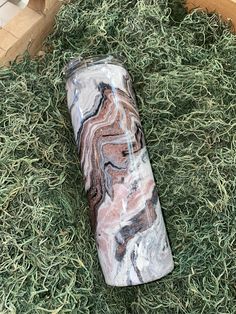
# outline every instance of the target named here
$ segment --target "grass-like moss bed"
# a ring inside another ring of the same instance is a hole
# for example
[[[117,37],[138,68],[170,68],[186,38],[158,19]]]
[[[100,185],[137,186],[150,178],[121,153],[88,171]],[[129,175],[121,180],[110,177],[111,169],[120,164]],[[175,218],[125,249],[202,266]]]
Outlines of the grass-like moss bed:
[[[154,0],[97,0],[83,1],[77,0],[63,7],[58,16],[55,31],[48,41],[48,51],[43,58],[32,60],[26,57],[22,62],[0,70],[0,114],[1,139],[0,162],[0,314],[68,313],[122,314],[229,313],[236,313],[235,292],[236,264],[235,239],[236,135],[236,38],[217,17],[195,12],[188,15],[174,1]],[[69,116],[66,105],[65,81],[62,72],[64,66],[72,57],[112,53],[122,56],[134,82],[142,122],[175,260],[175,271],[161,280],[147,285],[128,288],[110,288],[104,283],[88,218],[88,208]]]

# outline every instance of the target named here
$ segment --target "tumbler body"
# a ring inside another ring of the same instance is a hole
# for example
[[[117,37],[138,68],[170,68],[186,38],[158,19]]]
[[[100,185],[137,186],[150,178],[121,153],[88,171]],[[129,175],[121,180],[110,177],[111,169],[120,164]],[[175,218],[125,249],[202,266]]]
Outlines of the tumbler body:
[[[146,147],[130,76],[127,71],[119,61],[110,56],[103,56],[80,61],[76,60],[71,62],[67,68],[67,99],[80,159],[81,167],[84,177],[86,190],[90,208],[91,222],[94,229],[98,255],[105,279],[107,284],[114,286],[125,286],[141,284],[161,278],[170,272],[173,268],[173,261],[170,247],[164,223],[156,187]]]

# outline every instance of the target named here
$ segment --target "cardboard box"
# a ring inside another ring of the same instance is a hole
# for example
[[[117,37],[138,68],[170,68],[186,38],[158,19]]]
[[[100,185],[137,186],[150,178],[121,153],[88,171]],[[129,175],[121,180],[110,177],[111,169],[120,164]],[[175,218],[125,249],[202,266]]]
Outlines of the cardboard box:
[[[9,2],[5,2],[0,8],[0,27],[3,27],[9,21],[17,15],[21,10],[18,6],[13,4]]]

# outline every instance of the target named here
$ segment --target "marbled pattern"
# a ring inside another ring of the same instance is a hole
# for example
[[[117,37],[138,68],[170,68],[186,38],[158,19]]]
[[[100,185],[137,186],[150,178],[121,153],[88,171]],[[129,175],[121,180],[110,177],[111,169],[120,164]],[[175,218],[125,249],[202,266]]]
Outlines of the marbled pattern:
[[[68,103],[81,163],[81,167],[85,178],[85,187],[88,197],[92,224],[96,237],[99,258],[107,284],[115,286],[135,285],[155,280],[164,276],[173,269],[173,261],[150,163],[133,91],[129,75],[122,65],[115,62],[112,58],[108,57],[94,62],[88,62],[86,66],[82,63],[78,68],[71,72],[67,81]]]

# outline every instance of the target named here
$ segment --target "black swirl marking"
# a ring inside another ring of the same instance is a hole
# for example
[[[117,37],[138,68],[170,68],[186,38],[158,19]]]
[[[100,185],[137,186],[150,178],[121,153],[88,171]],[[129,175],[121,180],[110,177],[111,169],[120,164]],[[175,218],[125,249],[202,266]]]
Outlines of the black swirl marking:
[[[107,194],[113,200],[114,192],[113,188],[115,184],[121,184],[123,178],[129,175],[129,170],[130,154],[136,154],[141,150],[144,144],[143,132],[142,134],[138,113],[134,106],[132,98],[122,90],[113,88],[108,84],[102,82],[98,85],[98,89],[101,94],[96,110],[84,119],[77,134],[77,145],[78,145],[82,171],[84,174],[85,181],[89,180],[87,193],[90,207],[92,212],[91,217],[92,225],[96,227],[97,212],[104,200]],[[122,127],[122,122],[124,118],[126,129]],[[132,137],[125,135],[134,133]]]
[[[127,244],[138,232],[142,232],[146,230],[152,226],[157,217],[155,209],[156,206],[158,201],[158,197],[157,192],[155,187],[153,190],[151,199],[146,201],[145,207],[129,221],[129,224],[121,228],[121,230],[116,234],[115,238],[117,245],[116,252],[115,256],[118,261],[121,262],[126,252],[126,248]]]

